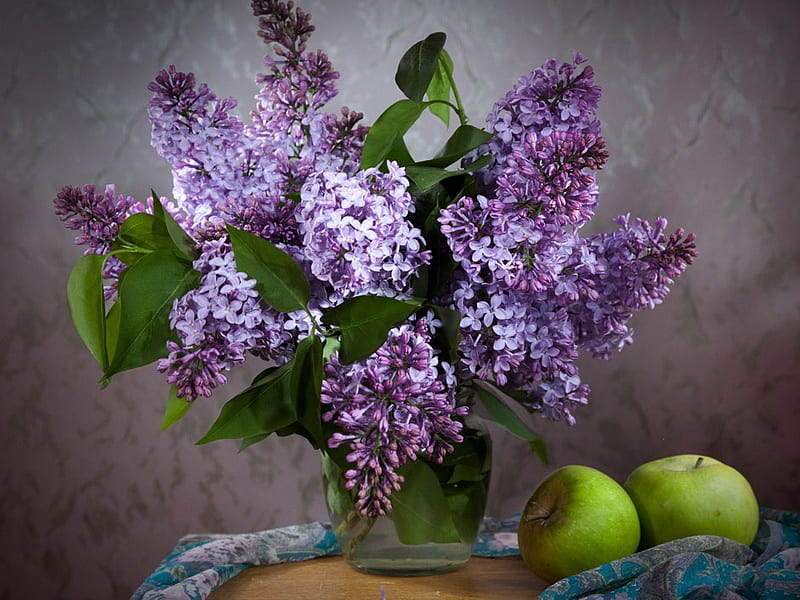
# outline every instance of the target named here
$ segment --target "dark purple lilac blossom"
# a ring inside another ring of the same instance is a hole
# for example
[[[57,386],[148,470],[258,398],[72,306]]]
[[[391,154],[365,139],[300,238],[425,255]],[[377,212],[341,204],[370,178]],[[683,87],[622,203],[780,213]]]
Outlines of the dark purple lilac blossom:
[[[65,185],[54,200],[55,212],[68,229],[81,232],[75,239],[75,244],[87,246],[83,254],[95,254],[104,255],[108,254],[123,222],[128,216],[146,210],[143,205],[130,196],[117,195],[115,185],[107,185],[102,195],[95,193],[95,185],[87,185],[82,188]],[[123,262],[112,256],[106,260],[103,270],[103,277],[111,283],[104,285],[104,295],[107,301],[115,299],[119,274],[125,267]]]
[[[144,207],[133,198],[116,194],[115,185],[107,185],[103,194],[96,194],[94,185],[87,185],[82,188],[65,185],[54,200],[55,212],[66,228],[81,232],[75,239],[75,244],[87,246],[83,254],[99,254],[104,255],[108,253],[123,221],[132,214],[143,211]]]
[[[431,344],[431,336],[436,322],[429,316],[393,329],[379,350],[363,362],[341,365],[336,354],[327,362],[320,400],[330,408],[322,417],[327,421],[332,421],[341,429],[330,440],[331,448],[346,444],[351,450],[346,459],[355,466],[345,473],[346,487],[357,491],[356,509],[365,516],[374,517],[387,514],[392,506],[389,496],[400,488],[403,479],[396,470],[407,462],[422,458],[434,462],[441,462],[445,454],[453,450],[453,444],[461,442],[462,423],[456,419],[467,413],[467,406],[456,406],[455,396],[456,380],[452,366],[438,359],[438,353]]]
[[[552,59],[519,80],[518,85],[497,102],[487,118],[487,129],[496,136],[474,154],[492,153],[493,161],[477,174],[482,195],[462,198],[440,211],[439,224],[460,269],[443,301],[462,315],[459,374],[466,378],[473,376],[529,394],[522,404],[548,418],[575,424],[574,409],[588,402],[589,387],[581,381],[574,362],[581,350],[590,351],[596,358],[609,358],[633,337],[627,323],[637,309],[652,308],[662,300],[674,278],[680,274],[694,257],[694,237],[679,230],[670,236],[665,235],[666,220],[659,218],[654,227],[642,220],[617,219],[620,231],[584,239],[579,229],[593,217],[599,191],[592,171],[602,169],[608,157],[595,113],[600,94],[589,65],[579,70],[584,58],[577,54],[573,62],[559,65]]]
[[[521,150],[528,133],[532,131],[541,136],[546,136],[555,130],[570,130],[599,135],[600,125],[594,114],[601,94],[601,88],[594,84],[592,66],[579,67],[587,60],[577,52],[572,62],[559,64],[555,59],[551,59],[518,80],[517,85],[496,103],[487,117],[487,130],[496,136],[483,147],[476,151],[475,156],[489,152],[493,157],[492,162],[478,173],[478,179],[488,193],[492,193],[497,179],[507,166],[507,162],[515,150]]]

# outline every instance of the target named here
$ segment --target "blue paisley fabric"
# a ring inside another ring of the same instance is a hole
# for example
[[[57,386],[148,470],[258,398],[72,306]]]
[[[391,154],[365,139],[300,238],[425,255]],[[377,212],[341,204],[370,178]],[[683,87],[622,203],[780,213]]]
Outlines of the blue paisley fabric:
[[[762,509],[760,526],[756,541],[748,547],[724,538],[709,536],[697,536],[666,543],[557,582],[540,594],[540,600],[693,600],[707,599],[722,600],[800,600],[800,514]]]
[[[540,595],[541,600],[690,600],[710,599],[731,600],[800,600],[800,514],[762,509],[759,533],[753,545],[748,547],[724,538],[704,536],[681,539],[649,549],[555,583]],[[192,535],[184,537],[132,596],[132,600],[201,600],[232,577],[250,566],[268,565],[334,555],[340,552],[329,524],[311,523],[259,532],[231,535]],[[473,552],[476,557],[503,557],[518,555],[516,532],[519,515],[503,520],[486,518]]]

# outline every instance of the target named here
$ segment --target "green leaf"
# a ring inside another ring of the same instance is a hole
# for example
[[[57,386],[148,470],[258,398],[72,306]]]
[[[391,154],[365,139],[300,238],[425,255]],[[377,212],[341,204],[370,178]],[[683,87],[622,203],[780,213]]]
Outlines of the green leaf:
[[[395,141],[391,149],[384,159],[390,162],[390,160],[395,162],[400,166],[407,166],[415,163],[415,162],[408,149],[403,138],[404,137],[398,137]]]
[[[147,254],[160,250],[174,250],[174,245],[164,223],[155,216],[147,213],[136,213],[131,215],[121,224],[119,232],[112,245],[112,253],[129,265],[139,259],[141,254]]]
[[[80,337],[104,372],[108,364],[108,360],[105,345],[105,302],[103,288],[103,271],[105,260],[104,255],[90,254],[82,257],[72,270],[67,283],[67,299],[73,323]]]
[[[169,315],[173,302],[198,285],[200,274],[192,269],[186,262],[179,260],[172,252],[161,250],[146,255],[124,271],[124,275],[120,278],[118,292],[119,297],[118,322],[115,345],[109,367],[105,371],[106,378],[121,371],[141,366],[167,355],[166,343],[171,337]]]
[[[430,111],[436,116],[442,120],[445,126],[449,126],[451,106],[434,101],[442,101],[449,102],[451,94],[451,80],[453,69],[453,62],[446,50],[443,47],[436,62],[436,68],[426,93],[428,100],[432,102],[429,107]]]
[[[176,393],[176,388],[173,384],[170,388],[168,400],[164,416],[161,427],[162,430],[166,430],[178,421],[186,414],[193,403],[178,397]]]
[[[291,384],[293,394],[296,399],[295,412],[298,424],[311,436],[306,436],[315,448],[324,447],[326,441],[323,437],[321,419],[320,389],[323,377],[323,343],[316,335],[312,334],[300,341],[294,360]]]
[[[492,139],[493,135],[485,130],[469,125],[460,125],[453,133],[442,148],[433,159],[422,161],[418,164],[422,166],[427,166],[443,168],[448,166],[465,156],[466,154]]]
[[[322,451],[321,456],[322,472],[325,483],[326,503],[332,513],[340,515],[348,515],[354,508],[354,504],[351,492],[345,488],[345,480],[342,470],[333,458],[329,455],[327,451]]]
[[[488,495],[488,480],[484,480],[463,484],[457,487],[446,490],[446,500],[451,513],[451,517],[462,541],[474,540],[481,525]]]
[[[285,252],[261,237],[226,225],[229,237],[233,247],[237,268],[256,281],[256,288],[265,302],[282,313],[305,309],[310,297],[310,285],[300,266]]]
[[[269,436],[266,434],[260,434],[258,435],[252,436],[245,438],[241,441],[239,452],[241,452],[247,448],[254,444],[262,441]]]
[[[360,169],[365,169],[378,166],[388,157],[393,150],[397,150],[398,143],[402,141],[403,136],[419,117],[427,105],[426,103],[420,104],[408,99],[404,99],[396,102],[390,106],[381,114],[370,128],[364,143],[362,150]]]
[[[436,347],[442,348],[445,356],[446,360],[452,364],[456,364],[459,359],[458,351],[462,336],[460,327],[461,315],[458,311],[448,308],[436,305],[432,305],[434,313],[443,325],[436,335],[439,341]]]
[[[154,190],[151,190],[153,202],[154,216],[163,223],[169,237],[178,256],[182,257],[190,261],[194,260],[198,254],[195,241],[175,220],[169,212],[165,210],[158,196]]]
[[[416,43],[404,54],[399,63],[395,77],[395,81],[406,97],[415,102],[421,102],[436,70],[438,59],[446,40],[446,35],[442,32],[437,32],[429,35],[426,39]]]
[[[123,222],[117,235],[112,245],[112,254],[130,266],[140,259],[142,255],[161,250],[169,251],[182,260],[189,262],[193,261],[198,254],[195,242],[180,226],[164,208],[154,191],[153,193],[153,214],[143,213],[136,213],[130,216]]]
[[[520,418],[508,405],[504,399],[509,397],[494,386],[484,381],[474,379],[473,383],[478,393],[479,399],[491,418],[505,430],[515,436],[528,442],[530,447],[540,458],[544,464],[548,464],[547,452],[544,443]]]
[[[332,354],[338,351],[341,345],[338,337],[330,336],[325,338],[323,349],[323,362],[328,362]]]
[[[465,175],[484,166],[490,162],[492,157],[488,154],[471,163],[464,169],[456,171],[448,171],[438,167],[426,166],[421,163],[417,163],[406,167],[406,174],[422,192],[430,189],[438,183],[449,178]]]
[[[343,303],[328,310],[323,315],[322,320],[325,324],[338,326],[341,330],[341,346],[338,359],[345,365],[368,357],[380,347],[386,340],[389,330],[405,321],[421,305],[418,299],[406,300],[399,300],[392,298],[366,295],[346,299]]]
[[[414,545],[431,542],[442,543],[460,542],[461,538],[452,519],[450,507],[437,477],[430,465],[421,460],[417,460],[402,465],[398,472],[404,479],[401,490],[391,495],[393,509],[390,514],[399,538],[403,544]]]
[[[208,431],[196,444],[202,444],[223,439],[252,438],[259,436],[265,436],[296,421],[295,402],[290,390],[291,377],[294,364],[293,360],[276,369],[227,402],[223,407],[219,415]]]
[[[106,316],[105,328],[106,332],[105,347],[107,356],[113,356],[114,350],[116,348],[119,335],[121,307],[118,299],[110,308]],[[104,375],[100,382],[104,388],[109,382],[109,378]]]

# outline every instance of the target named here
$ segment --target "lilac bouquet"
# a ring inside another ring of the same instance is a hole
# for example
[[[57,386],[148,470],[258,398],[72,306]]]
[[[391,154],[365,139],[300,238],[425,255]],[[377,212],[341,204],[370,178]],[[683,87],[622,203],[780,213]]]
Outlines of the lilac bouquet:
[[[154,362],[171,388],[163,427],[176,422],[197,399],[210,397],[232,367],[255,355],[269,366],[248,387],[227,402],[201,442],[240,438],[242,449],[271,435],[301,434],[342,470],[355,511],[368,518],[387,514],[408,475],[435,463],[476,460],[465,444],[464,417],[477,407],[545,458],[545,446],[513,406],[573,425],[577,408],[587,403],[589,392],[574,363],[581,349],[605,360],[632,340],[631,315],[659,303],[695,255],[694,236],[668,232],[663,217],[653,223],[621,215],[615,231],[582,238],[580,229],[592,218],[599,194],[595,176],[608,157],[595,113],[601,92],[582,56],[562,64],[551,59],[525,76],[493,106],[482,129],[469,124],[455,84],[443,33],[433,33],[402,56],[395,79],[405,97],[390,106],[369,129],[359,124],[363,115],[345,108],[338,113],[325,112],[338,76],[324,53],[306,49],[312,29],[307,13],[281,1],[253,0],[260,35],[271,48],[249,123],[235,116],[236,100],[218,97],[190,73],[163,69],[149,86],[153,148],[171,164],[174,180],[173,201],[155,195],[143,203],[106,189],[64,187],[55,200],[56,213],[88,249],[69,277],[68,301],[76,328],[102,369],[103,386],[118,372]],[[402,138],[426,110],[440,119],[448,133],[439,153],[426,160],[413,159]]]

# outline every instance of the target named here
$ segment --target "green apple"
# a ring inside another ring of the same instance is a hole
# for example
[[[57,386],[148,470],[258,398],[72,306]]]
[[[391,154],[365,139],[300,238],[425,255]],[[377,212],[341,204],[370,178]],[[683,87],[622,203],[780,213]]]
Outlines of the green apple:
[[[640,540],[640,527],[635,506],[626,492],[614,479],[596,469],[579,465],[569,465],[556,470],[539,484],[526,504],[518,528],[518,538],[521,557],[529,569],[549,583],[626,556],[636,551]]]
[[[759,506],[751,486],[743,475],[733,468],[713,458],[691,454],[663,458],[643,464],[632,472],[624,484],[638,511],[642,529],[642,544],[645,548],[672,540],[695,535],[712,535],[725,537],[749,546],[754,540],[759,522]]]

